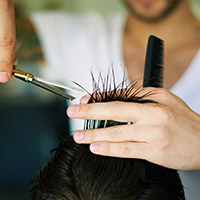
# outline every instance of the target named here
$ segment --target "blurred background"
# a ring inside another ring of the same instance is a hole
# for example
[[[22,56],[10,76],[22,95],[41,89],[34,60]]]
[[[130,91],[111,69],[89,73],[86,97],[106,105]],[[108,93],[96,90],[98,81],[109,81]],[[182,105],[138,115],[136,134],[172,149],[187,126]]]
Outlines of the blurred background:
[[[6,84],[0,84],[0,132],[1,136],[0,145],[0,200],[27,200],[28,184],[37,173],[42,166],[49,158],[49,151],[58,144],[59,140],[68,135],[69,131],[68,119],[65,113],[67,106],[67,102],[63,99],[36,87],[11,78],[13,79]],[[73,12],[86,12],[89,10],[96,10],[105,15],[112,12],[125,10],[120,0],[59,0],[13,0],[16,7],[17,39],[17,49],[16,56],[19,61],[19,65],[26,71],[32,72],[36,75],[40,75],[40,71],[45,65],[45,61],[42,54],[38,39],[31,24],[27,19],[28,13],[40,10],[60,9]],[[196,16],[200,18],[200,0],[191,0],[191,6]]]
[[[124,10],[124,8],[121,2],[121,0],[110,0],[108,1],[104,0],[98,1],[100,0],[33,0],[35,1],[29,0],[13,0],[13,2],[20,3],[21,5],[21,2],[26,9],[27,10],[36,10],[58,8],[60,8],[72,11],[83,12],[93,9],[104,14],[114,11]],[[196,15],[200,17],[200,13],[199,11],[200,5],[200,1],[198,0],[189,0],[194,11]]]

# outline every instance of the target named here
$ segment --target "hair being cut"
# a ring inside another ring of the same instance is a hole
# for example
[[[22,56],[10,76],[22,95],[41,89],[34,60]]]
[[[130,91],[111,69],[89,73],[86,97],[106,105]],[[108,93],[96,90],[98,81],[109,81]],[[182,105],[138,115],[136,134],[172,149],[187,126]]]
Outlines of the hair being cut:
[[[116,158],[94,155],[89,150],[89,145],[84,144],[80,145],[75,143],[71,137],[65,140],[54,149],[52,157],[35,178],[32,182],[32,187],[30,193],[30,199],[35,200],[184,200],[185,198],[182,184],[177,171],[153,164],[147,161],[136,159]],[[142,103],[157,103],[147,99],[150,93],[141,96],[140,94],[141,88],[137,87],[137,83],[128,84],[126,80],[123,80],[121,84],[116,86],[114,79],[114,71],[113,76],[103,79],[101,73],[97,82],[93,79],[93,86],[94,90],[89,103],[96,102],[118,101]],[[103,121],[85,120],[85,129],[106,127],[120,124],[120,122],[108,121]],[[114,88],[111,87],[112,84]]]

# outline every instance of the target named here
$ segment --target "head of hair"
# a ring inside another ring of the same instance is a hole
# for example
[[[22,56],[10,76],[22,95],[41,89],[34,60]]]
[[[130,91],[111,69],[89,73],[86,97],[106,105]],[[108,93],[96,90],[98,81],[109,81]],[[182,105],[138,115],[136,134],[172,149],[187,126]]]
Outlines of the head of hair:
[[[144,160],[134,159],[108,157],[95,155],[90,152],[89,145],[84,144],[80,145],[75,143],[71,137],[69,137],[53,150],[53,154],[51,158],[31,183],[32,187],[30,191],[30,199],[35,200],[120,200],[185,200],[182,183],[176,170],[166,168],[149,162]],[[132,86],[124,85],[125,81],[123,81],[123,90],[116,90],[120,87],[116,86],[111,92],[109,84],[104,88],[103,93],[99,93],[99,82],[98,84],[93,80],[95,90],[91,97],[90,102],[115,101],[122,101],[142,103],[156,103],[147,99],[150,94],[151,93],[140,96],[140,89],[136,87],[136,84],[130,84]],[[97,125],[99,127],[116,125],[114,121],[99,121],[87,120],[85,124],[86,129],[92,128]]]

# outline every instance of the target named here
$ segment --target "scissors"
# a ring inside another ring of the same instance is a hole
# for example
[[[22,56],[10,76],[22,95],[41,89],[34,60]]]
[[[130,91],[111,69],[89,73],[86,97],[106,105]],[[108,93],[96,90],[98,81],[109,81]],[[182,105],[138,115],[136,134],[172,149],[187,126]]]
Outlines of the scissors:
[[[77,92],[84,92],[81,88],[77,88],[65,85],[61,83],[56,82],[52,82],[39,77],[34,76],[32,73],[27,72],[23,71],[18,67],[15,65],[14,64],[12,75],[15,77],[28,83],[32,83],[33,84],[49,91],[53,93],[63,97],[69,100],[73,101],[76,97],[70,95],[64,92],[62,89],[64,89]]]

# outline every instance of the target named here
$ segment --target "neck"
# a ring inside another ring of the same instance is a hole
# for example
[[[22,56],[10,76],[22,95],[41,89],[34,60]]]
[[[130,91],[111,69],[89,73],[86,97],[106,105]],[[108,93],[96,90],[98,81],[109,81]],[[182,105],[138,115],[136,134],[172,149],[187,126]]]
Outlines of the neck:
[[[131,15],[129,15],[126,26],[125,27],[125,31],[124,33],[140,46],[146,46],[147,38],[148,38],[150,34],[152,34],[159,37],[164,40],[168,47],[171,46],[178,45],[184,43],[188,41],[188,43],[191,42],[191,38],[196,36],[194,35],[195,29],[197,25],[197,21],[192,14],[186,1],[182,1],[179,6],[173,11],[164,19],[160,21],[155,23],[151,23],[142,21]]]

